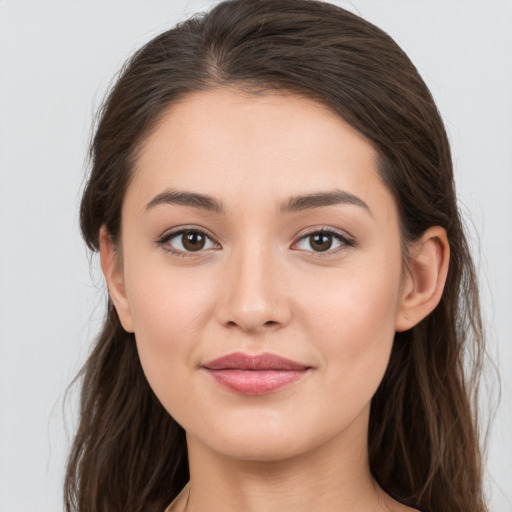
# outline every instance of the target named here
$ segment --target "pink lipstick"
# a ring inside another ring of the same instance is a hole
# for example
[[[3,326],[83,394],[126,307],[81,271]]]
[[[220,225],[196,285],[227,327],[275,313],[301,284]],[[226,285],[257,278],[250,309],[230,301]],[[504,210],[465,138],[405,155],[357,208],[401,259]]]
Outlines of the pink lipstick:
[[[202,367],[222,386],[237,393],[249,395],[262,395],[274,392],[302,378],[310,367],[273,354],[267,353],[252,355],[241,353],[232,353],[206,363]]]

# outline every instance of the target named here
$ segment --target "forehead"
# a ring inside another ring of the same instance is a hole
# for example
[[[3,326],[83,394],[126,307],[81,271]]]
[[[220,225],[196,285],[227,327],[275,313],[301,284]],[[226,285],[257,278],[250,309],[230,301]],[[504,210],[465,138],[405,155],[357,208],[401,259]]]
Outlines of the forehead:
[[[135,174],[128,195],[136,189],[138,197],[146,200],[168,188],[182,188],[223,198],[227,201],[244,205],[251,201],[263,203],[293,195],[316,192],[336,188],[368,197],[371,202],[382,200],[389,201],[391,197],[378,173],[376,151],[367,139],[335,113],[320,103],[294,94],[275,94],[253,95],[226,88],[199,92],[188,95],[167,110],[141,147],[135,167]]]

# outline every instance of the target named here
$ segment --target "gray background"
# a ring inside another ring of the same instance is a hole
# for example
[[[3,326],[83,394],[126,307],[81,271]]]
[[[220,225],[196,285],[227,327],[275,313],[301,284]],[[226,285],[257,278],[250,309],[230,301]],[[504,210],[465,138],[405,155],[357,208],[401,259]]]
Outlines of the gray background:
[[[64,402],[64,391],[86,357],[104,307],[104,292],[95,257],[91,266],[77,229],[77,204],[85,170],[85,152],[94,113],[112,77],[129,54],[154,35],[187,16],[212,4],[208,1],[152,1],[0,0],[0,512],[51,512],[62,510],[61,490],[64,462],[74,424],[76,391]],[[491,354],[502,369],[502,400],[489,436],[487,487],[494,512],[512,512],[512,199],[512,0],[356,0],[336,3],[355,11],[389,32],[412,58],[431,89],[444,118],[452,142],[459,196],[477,256]],[[487,380],[491,384],[483,402],[483,416],[496,399],[497,390],[490,371]]]

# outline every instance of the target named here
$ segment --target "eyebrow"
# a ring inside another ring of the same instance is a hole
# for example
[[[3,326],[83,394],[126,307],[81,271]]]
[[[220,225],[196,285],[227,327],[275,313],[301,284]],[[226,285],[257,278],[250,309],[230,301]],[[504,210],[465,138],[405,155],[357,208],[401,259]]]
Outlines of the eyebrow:
[[[287,199],[284,204],[280,207],[280,213],[287,213],[296,212],[304,210],[329,206],[340,204],[346,204],[360,207],[368,211],[371,216],[371,211],[367,204],[360,198],[346,191],[340,190],[332,190],[334,191],[319,192],[303,195],[293,196]]]
[[[340,190],[332,190],[334,191],[318,192],[303,195],[291,196],[279,207],[279,214],[291,213],[311,209],[341,204],[355,205],[368,211],[371,216],[371,211],[367,204],[360,198],[346,191]],[[166,204],[177,204],[222,214],[226,214],[226,209],[221,201],[211,196],[193,192],[179,191],[171,189],[157,195],[145,206],[145,211],[149,210],[159,205]]]
[[[145,211],[153,208],[159,205],[166,204],[175,204],[187,206],[223,214],[225,214],[225,209],[222,203],[214,197],[197,193],[172,190],[167,190],[162,193],[154,197],[145,207]]]

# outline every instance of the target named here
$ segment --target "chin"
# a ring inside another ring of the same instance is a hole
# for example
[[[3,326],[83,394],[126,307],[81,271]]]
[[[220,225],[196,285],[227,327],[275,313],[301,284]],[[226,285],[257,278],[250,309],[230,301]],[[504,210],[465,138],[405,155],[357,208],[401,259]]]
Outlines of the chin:
[[[297,440],[291,439],[282,433],[270,437],[254,436],[244,436],[240,438],[231,438],[228,442],[220,443],[210,447],[222,456],[242,461],[253,462],[275,462],[282,461],[294,458],[300,455],[304,450],[303,443]]]
[[[343,432],[347,429],[352,422],[346,418],[335,418],[339,421],[332,421],[334,418],[318,418],[303,416],[299,418],[291,418],[281,415],[275,411],[260,411],[256,416],[237,414],[230,418],[216,418],[211,422],[204,422],[209,426],[208,430],[196,430],[194,436],[194,429],[187,430],[187,435],[189,442],[198,442],[203,446],[221,456],[244,461],[263,462],[271,462],[284,461],[305,455],[328,445]]]

